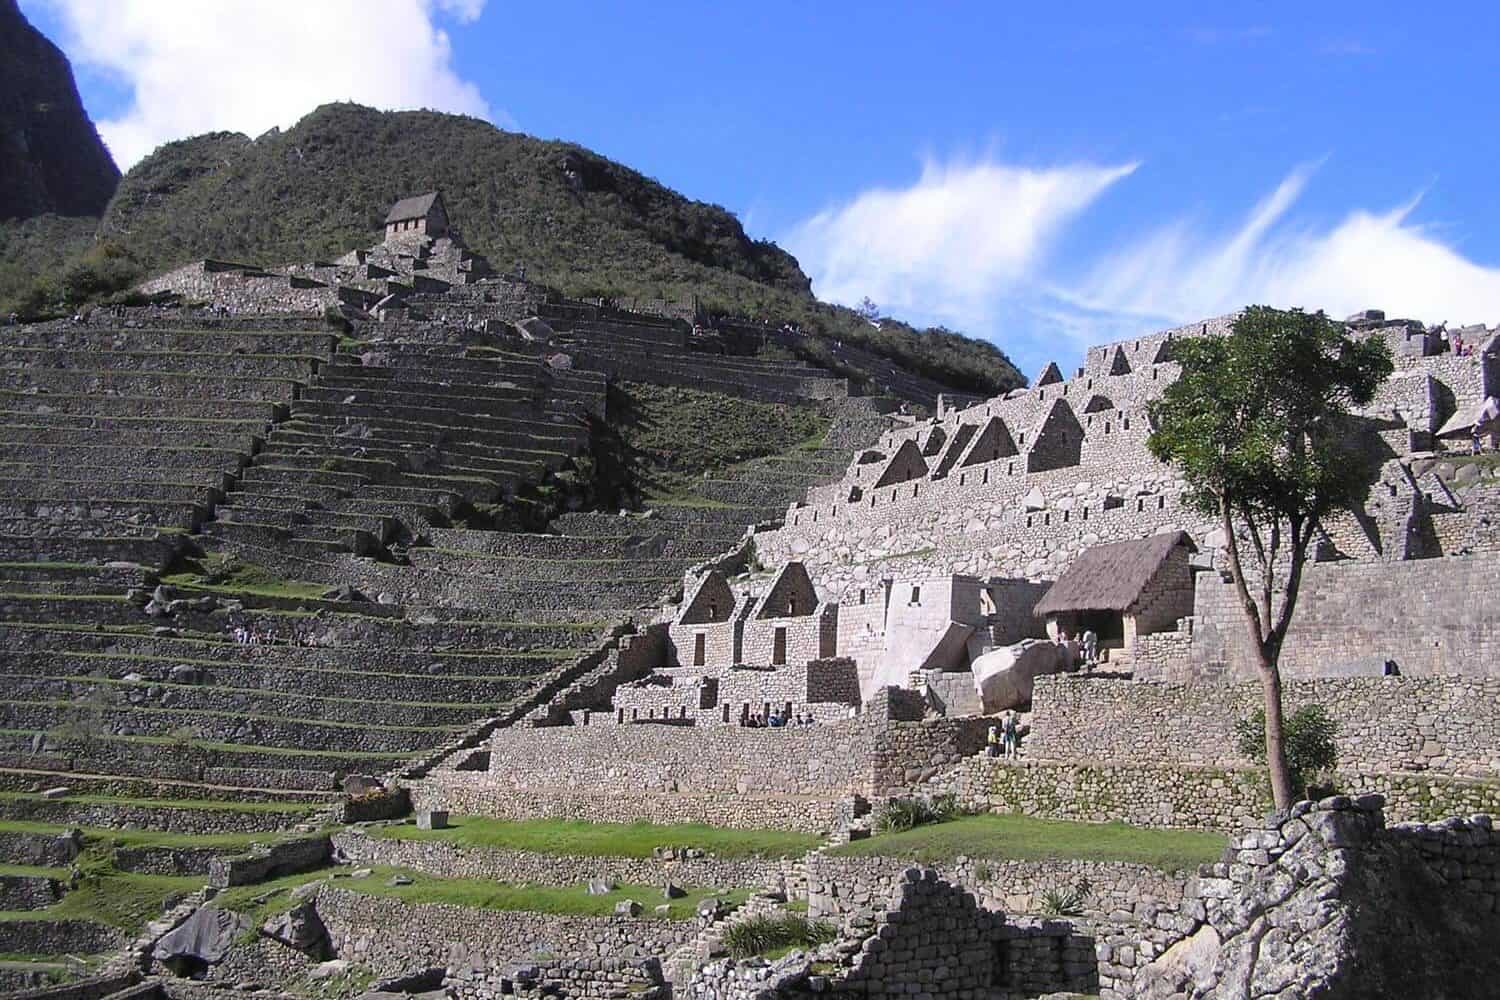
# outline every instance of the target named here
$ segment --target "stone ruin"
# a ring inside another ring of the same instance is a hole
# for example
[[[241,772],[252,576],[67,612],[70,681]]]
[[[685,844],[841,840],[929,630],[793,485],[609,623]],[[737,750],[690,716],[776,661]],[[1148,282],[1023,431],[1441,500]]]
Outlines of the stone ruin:
[[[1223,538],[1183,502],[1181,481],[1146,453],[1147,406],[1175,376],[1173,342],[1222,331],[1230,317],[1092,349],[1072,378],[1050,364],[1032,387],[980,401],[891,368],[877,377],[894,398],[858,398],[829,371],[736,352],[755,330],[694,331],[682,318],[575,300],[493,269],[466,248],[435,191],[394,206],[381,243],[331,261],[264,267],[201,261],[142,286],[190,305],[102,309],[76,321],[8,329],[0,369],[7,435],[0,464],[0,628],[9,699],[0,706],[10,819],[203,835],[278,829],[306,834],[248,859],[210,848],[116,850],[121,870],[195,872],[229,886],[299,869],[326,857],[551,886],[594,878],[604,866],[651,885],[675,879],[809,899],[843,926],[826,952],[769,963],[728,963],[713,954],[725,913],[683,927],[635,913],[588,919],[406,905],[329,882],[307,893],[331,952],[395,976],[425,955],[457,996],[784,996],[933,987],[932,995],[1019,997],[1066,989],[1122,996],[1338,995],[1340,981],[1394,996],[1412,970],[1384,963],[1370,945],[1383,918],[1442,959],[1426,975],[1484,960],[1472,934],[1494,908],[1493,837],[1484,818],[1412,827],[1406,822],[1500,810],[1495,626],[1469,596],[1495,587],[1495,483],[1485,467],[1457,455],[1500,378],[1491,330],[1444,331],[1364,313],[1350,326],[1393,344],[1398,371],[1360,418],[1372,486],[1361,510],[1326,524],[1284,660],[1289,704],[1321,703],[1340,724],[1338,785],[1385,797],[1322,800],[1266,825],[1264,796],[1232,736],[1257,697],[1222,571]],[[945,795],[971,809],[1243,832],[1225,862],[1195,877],[1072,862],[1018,864],[984,877],[972,859],[930,877],[811,855],[801,859],[500,857],[314,830],[326,820],[374,820],[404,811],[779,827],[843,839],[864,835],[894,800]],[[834,420],[823,447],[704,478],[697,505],[560,513],[543,533],[498,532],[465,518],[574,469],[608,410],[611,379],[690,387],[738,399],[822,407]],[[39,919],[7,922],[16,950],[38,955],[120,949],[149,972],[160,940],[207,908],[195,893],[133,941],[101,923]],[[287,942],[312,933],[312,920],[289,917],[271,936],[201,972],[218,983],[309,968]],[[175,587],[161,579],[182,556],[250,562],[313,590]],[[70,837],[0,835],[0,858],[22,864],[66,865],[80,849]],[[1039,899],[1084,874],[1098,887],[1081,917],[1038,919]],[[1026,736],[1014,760],[983,753],[994,711],[1021,709]],[[68,889],[61,880],[18,875],[5,880],[7,907],[39,909]],[[198,986],[109,975],[68,1000],[159,990],[185,997]],[[1100,637],[1100,664],[1086,671],[1076,642],[1084,630]],[[343,338],[322,323],[331,306],[353,330]]]

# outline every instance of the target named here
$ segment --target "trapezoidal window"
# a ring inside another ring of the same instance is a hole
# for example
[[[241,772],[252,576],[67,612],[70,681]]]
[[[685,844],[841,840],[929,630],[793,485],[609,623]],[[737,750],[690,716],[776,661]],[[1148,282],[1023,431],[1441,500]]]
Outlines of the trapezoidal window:
[[[910,603],[913,605],[920,605],[921,591],[920,586],[912,586]]]
[[[697,633],[694,638],[694,666],[703,666],[705,663],[706,645],[706,636],[702,633]]]
[[[786,661],[786,652],[787,638],[786,627],[777,627],[774,633],[773,642],[772,665],[784,665]]]

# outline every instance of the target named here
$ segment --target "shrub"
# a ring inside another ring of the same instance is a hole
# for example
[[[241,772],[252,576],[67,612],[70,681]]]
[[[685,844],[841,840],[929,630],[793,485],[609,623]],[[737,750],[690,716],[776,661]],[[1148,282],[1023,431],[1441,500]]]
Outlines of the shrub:
[[[1299,708],[1285,720],[1285,752],[1295,794],[1304,798],[1310,782],[1331,772],[1337,762],[1336,735],[1339,727],[1320,704],[1308,704]],[[1235,733],[1239,751],[1260,763],[1266,763],[1264,708],[1259,708],[1249,716],[1235,722]]]
[[[1041,906],[1042,913],[1049,916],[1081,916],[1091,889],[1091,883],[1086,879],[1081,879],[1068,889],[1049,889],[1042,895]]]
[[[918,826],[949,821],[962,814],[955,796],[949,792],[928,799],[918,798],[903,798],[892,800],[881,814],[877,825],[880,832],[899,832],[912,829]]]
[[[792,948],[810,948],[834,940],[837,930],[828,922],[811,920],[801,914],[782,913],[754,917],[728,927],[724,933],[723,944],[733,958],[743,959]]]

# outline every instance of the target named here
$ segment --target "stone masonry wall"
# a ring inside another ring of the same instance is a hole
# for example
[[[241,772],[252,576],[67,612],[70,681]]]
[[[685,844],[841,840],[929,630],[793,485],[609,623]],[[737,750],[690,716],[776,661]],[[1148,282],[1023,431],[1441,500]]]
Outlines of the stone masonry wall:
[[[1405,677],[1461,673],[1469,675],[1500,675],[1500,620],[1488,612],[1486,602],[1478,597],[1500,591],[1500,562],[1487,553],[1475,555],[1379,563],[1345,562],[1309,566],[1280,661],[1285,677],[1325,672],[1353,657],[1389,659]],[[1197,618],[1190,657],[1195,662],[1223,659],[1232,677],[1255,677],[1246,628],[1233,586],[1209,572],[1198,575],[1194,613]]]
[[[1100,995],[1157,998],[1188,996],[1208,1000],[1248,997],[1404,998],[1409,997],[1481,998],[1491,996],[1500,958],[1493,946],[1500,886],[1500,842],[1487,815],[1386,828],[1380,796],[1339,797],[1301,803],[1236,837],[1222,862],[1205,867],[1174,916],[1167,914],[1143,949],[1159,956],[1128,981]]]
[[[686,941],[693,932],[693,923],[650,918],[564,916],[515,911],[494,911],[444,904],[412,904],[396,899],[325,887],[318,891],[316,905],[337,955],[373,969],[379,974],[404,973],[416,968],[440,966],[470,970],[487,970],[542,953],[553,956],[619,957],[644,953],[660,955]]]
[[[353,863],[362,866],[378,865],[408,868],[446,877],[487,879],[505,883],[561,886],[580,885],[594,878],[626,884],[664,885],[669,882],[684,887],[710,887],[721,890],[774,888],[800,880],[795,859],[685,858],[673,860],[614,857],[583,857],[492,849],[473,849],[438,841],[407,840],[373,836],[360,828],[350,828],[333,836],[334,845]]]
[[[1259,683],[1219,684],[1160,684],[1071,677],[1038,678],[1032,702],[1031,735],[1023,748],[1026,755],[1047,759],[1102,759],[1231,767],[1252,763],[1237,752],[1233,725],[1263,704]],[[1284,694],[1287,713],[1304,704],[1322,704],[1338,725],[1337,742],[1340,768],[1367,771],[1423,771],[1483,777],[1500,774],[1500,679],[1445,677],[1358,677],[1286,682]]]
[[[1139,864],[1059,859],[1029,862],[961,858],[951,863],[934,866],[942,878],[974,894],[982,906],[1010,913],[1041,913],[1047,891],[1071,891],[1085,881],[1089,887],[1083,901],[1085,915],[1103,918],[1115,912],[1135,913],[1143,903],[1174,908],[1181,902],[1189,877],[1186,873],[1173,874]],[[882,909],[909,863],[899,858],[837,856],[815,851],[806,861],[809,913],[814,918],[844,919],[860,912],[871,916]]]

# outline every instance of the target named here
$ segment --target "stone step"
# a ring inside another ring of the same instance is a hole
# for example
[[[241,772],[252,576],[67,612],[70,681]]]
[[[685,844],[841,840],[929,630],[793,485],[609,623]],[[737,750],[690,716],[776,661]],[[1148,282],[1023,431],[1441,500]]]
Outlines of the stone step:
[[[76,326],[65,329],[23,326],[7,330],[6,344],[20,347],[62,349],[74,351],[201,352],[222,355],[229,354],[330,356],[337,345],[337,335],[329,332],[307,332],[140,329]]]
[[[133,707],[90,710],[90,723],[111,734],[167,737],[188,728],[201,740],[333,752],[389,752],[412,753],[447,742],[466,726],[416,726],[264,715],[253,715],[238,711]],[[77,720],[77,708],[70,703],[53,700],[36,701],[13,698],[0,703],[0,728],[48,732]]]
[[[209,637],[181,635],[161,636],[122,631],[81,631],[54,626],[0,623],[0,634],[6,641],[0,646],[22,656],[32,650],[55,655],[138,658],[172,667],[183,663],[212,670],[222,667],[283,667],[297,671],[333,670],[348,673],[393,671],[441,678],[524,675],[551,668],[536,667],[534,663],[557,664],[572,660],[591,635],[547,628],[540,637],[509,630],[504,652],[491,652],[493,631],[480,628],[471,643],[462,640],[469,626],[462,624],[421,626],[397,619],[385,625],[411,633],[446,628],[448,644],[460,646],[458,650],[415,649],[384,642],[380,658],[373,661],[364,642],[348,641],[346,645],[303,646],[287,644],[249,646],[232,642],[226,634]],[[521,652],[525,639],[535,646],[537,637],[547,647],[561,642],[566,648]],[[370,623],[361,623],[361,629],[371,629]],[[122,669],[121,676],[137,668]]]
[[[20,702],[83,702],[107,697],[112,711],[126,712],[155,711],[221,713],[314,720],[323,723],[346,723],[375,726],[433,726],[469,724],[497,714],[505,703],[497,701],[473,704],[425,703],[366,697],[354,690],[328,695],[249,688],[231,689],[221,685],[185,685],[159,682],[134,684],[85,677],[25,674],[12,672],[7,675],[7,699]]]
[[[136,372],[51,369],[0,369],[0,389],[23,393],[27,390],[42,390],[50,394],[98,396],[130,396],[148,400],[157,395],[178,399],[200,397],[210,400],[229,400],[269,403],[285,402],[294,399],[301,383],[290,379],[224,375],[220,376],[185,374],[170,372]],[[102,409],[97,412],[122,412],[114,409]]]
[[[164,419],[222,419],[272,421],[286,411],[285,400],[291,397],[278,395],[265,400],[243,399],[212,396],[140,396],[50,392],[41,394],[0,388],[0,406],[9,414],[21,414],[27,417],[76,416],[151,420]]]
[[[448,528],[429,528],[427,537],[433,547],[458,553],[552,560],[563,559],[585,559],[670,558],[697,561],[718,555],[724,548],[717,540],[676,538],[662,533],[662,525],[656,525],[653,532],[651,521],[637,518],[614,518],[625,533],[615,536],[593,535],[531,534]]]
[[[158,447],[167,442],[179,442],[198,448],[206,448],[248,453],[256,447],[259,428],[253,433],[245,433],[237,423],[228,430],[215,430],[211,424],[194,430],[174,432],[161,427],[120,428],[116,427],[86,427],[82,428],[37,426],[24,423],[7,423],[0,426],[0,439],[21,442],[34,446],[43,445],[147,447]]]
[[[202,503],[207,499],[208,489],[201,484],[156,482],[129,480],[107,480],[86,482],[72,479],[50,479],[46,480],[3,478],[0,482],[0,497],[23,499],[31,501],[54,500],[71,500],[83,496],[126,498],[146,503]]]
[[[105,371],[112,373],[161,373],[269,378],[304,381],[316,371],[317,362],[314,358],[279,355],[253,355],[176,352],[80,351],[0,347],[0,369],[59,370],[74,372]]]

